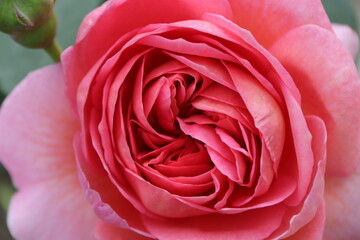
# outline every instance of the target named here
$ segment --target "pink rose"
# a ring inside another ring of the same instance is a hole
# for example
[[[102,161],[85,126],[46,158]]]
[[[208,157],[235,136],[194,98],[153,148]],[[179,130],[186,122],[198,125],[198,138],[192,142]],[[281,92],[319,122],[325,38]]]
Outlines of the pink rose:
[[[112,0],[90,13],[80,27],[76,44],[63,52],[62,63],[38,70],[28,75],[5,101],[0,115],[0,156],[19,190],[13,198],[10,206],[8,222],[10,230],[16,239],[207,239],[323,239],[358,239],[360,235],[358,226],[360,174],[356,170],[360,155],[360,88],[356,68],[349,52],[336,36],[319,0],[264,1],[260,0],[156,0]],[[339,36],[354,55],[358,44],[356,36],[345,26]]]

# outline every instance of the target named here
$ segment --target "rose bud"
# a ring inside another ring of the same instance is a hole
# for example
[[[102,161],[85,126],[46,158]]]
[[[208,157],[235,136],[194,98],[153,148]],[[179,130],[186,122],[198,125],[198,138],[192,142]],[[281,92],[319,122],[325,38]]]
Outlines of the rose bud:
[[[54,0],[35,0],[23,1],[5,0],[0,2],[0,31],[9,34],[15,41],[28,48],[47,48],[52,43],[56,33],[56,19],[53,10]]]

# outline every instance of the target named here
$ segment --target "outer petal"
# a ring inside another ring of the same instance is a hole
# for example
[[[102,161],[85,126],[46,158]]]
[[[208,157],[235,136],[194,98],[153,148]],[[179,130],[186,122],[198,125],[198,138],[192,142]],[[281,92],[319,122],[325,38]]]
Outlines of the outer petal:
[[[93,212],[90,204],[86,201],[76,175],[69,175],[64,177],[41,182],[25,188],[16,193],[12,200],[9,208],[8,223],[10,230],[15,239],[22,240],[60,240],[69,239],[90,240],[95,239],[94,234],[95,225],[97,220]]]
[[[175,0],[171,1],[165,0],[150,1],[144,0],[112,0],[106,7],[101,16],[97,18],[97,15],[103,10],[96,10],[92,17],[87,17],[86,22],[90,19],[96,20],[96,24],[92,25],[91,30],[85,27],[81,27],[78,39],[82,39],[76,45],[67,49],[62,56],[63,61],[65,65],[66,74],[72,82],[69,82],[70,91],[70,95],[74,96],[74,90],[81,79],[95,62],[100,59],[103,54],[108,51],[115,41],[125,34],[134,30],[153,23],[165,23],[191,19],[200,19],[203,14],[207,12],[216,13],[231,19],[232,15],[231,9],[227,0],[199,0],[195,2],[191,0]],[[87,31],[86,36],[82,37],[84,31]]]
[[[64,93],[64,83],[62,70],[60,65],[54,65],[36,71],[30,74],[23,80],[3,103],[0,114],[0,158],[3,164],[10,173],[16,186],[20,188],[41,181],[68,174],[76,174],[76,165],[74,159],[74,154],[72,148],[72,138],[77,125],[73,117]]]
[[[81,24],[79,27],[78,32],[76,39],[76,42],[78,42],[82,40],[86,35],[87,33],[93,26],[96,22],[97,20],[103,13],[107,8],[111,2],[112,1],[105,1],[101,6],[95,9],[88,14],[86,15]]]
[[[359,40],[358,36],[355,31],[348,26],[347,25],[337,24],[333,24],[333,28],[335,33],[340,40],[347,49],[354,59],[356,56],[358,51],[359,45]]]
[[[324,240],[351,239],[360,239],[360,231],[359,227],[360,211],[359,205],[360,201],[360,167],[358,167],[356,172],[352,176],[343,178],[327,178],[326,181],[325,195],[326,205],[326,215],[327,219],[326,222]]]
[[[232,6],[235,22],[245,29],[248,29],[263,46],[268,47],[286,32],[292,29],[305,24],[315,24],[319,26],[330,30],[332,29],[331,24],[325,12],[320,0],[289,0],[285,1],[273,0],[260,0],[256,1],[250,0],[229,0]]]
[[[326,125],[328,133],[327,156],[328,156],[326,174],[329,175],[345,175],[351,173],[356,167],[360,158],[360,128],[357,127],[360,121],[360,83],[355,65],[350,55],[333,33],[314,25],[306,25],[293,30],[286,34],[272,46],[270,50],[286,68],[292,76],[301,93],[302,99],[302,104],[305,114],[318,115],[323,119]]]
[[[7,98],[2,107],[0,114],[0,160],[9,171],[19,191],[14,197],[10,205],[8,222],[10,230],[16,239],[45,239],[92,239],[94,225],[97,220],[83,194],[77,176],[76,166],[72,146],[72,137],[77,126],[71,114],[67,100],[64,93],[64,84],[62,70],[60,65],[54,65],[36,71],[28,75]]]

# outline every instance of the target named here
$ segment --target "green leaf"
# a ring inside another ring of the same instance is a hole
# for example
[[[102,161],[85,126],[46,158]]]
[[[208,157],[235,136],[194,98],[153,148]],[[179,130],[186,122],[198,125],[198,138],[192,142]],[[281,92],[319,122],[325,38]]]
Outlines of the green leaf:
[[[44,50],[34,50],[25,48],[17,44],[6,34],[0,33],[0,89],[4,94],[8,94],[29,72],[52,63],[51,59]],[[98,6],[100,0],[58,0],[55,5],[55,9],[58,19],[58,30],[57,37],[58,41],[63,48],[64,49],[73,44],[74,44],[78,27],[85,15]]]

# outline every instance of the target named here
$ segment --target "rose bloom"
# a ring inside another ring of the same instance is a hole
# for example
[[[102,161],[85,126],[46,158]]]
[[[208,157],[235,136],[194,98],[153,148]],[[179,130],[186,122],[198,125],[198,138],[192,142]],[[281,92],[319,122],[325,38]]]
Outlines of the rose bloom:
[[[17,239],[80,239],[183,239],[187,240],[252,239],[359,239],[360,176],[357,167],[360,156],[360,87],[356,69],[351,54],[355,55],[358,42],[355,34],[347,26],[332,26],[319,0],[196,0],[112,0],[87,15],[80,27],[75,45],[64,52],[60,63],[33,72],[24,79],[2,105],[0,120],[0,156],[19,191],[13,197],[9,208],[8,223],[12,235]]]

